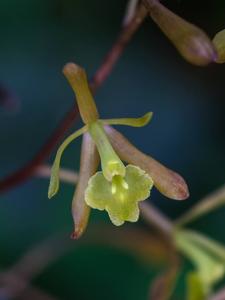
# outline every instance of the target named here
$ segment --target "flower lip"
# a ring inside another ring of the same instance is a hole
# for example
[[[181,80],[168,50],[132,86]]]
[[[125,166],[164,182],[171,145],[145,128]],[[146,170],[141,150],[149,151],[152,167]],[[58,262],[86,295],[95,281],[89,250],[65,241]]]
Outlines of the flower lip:
[[[88,205],[93,208],[107,211],[111,220],[113,224],[117,226],[122,225],[125,221],[136,222],[139,216],[139,211],[138,202],[146,199],[150,196],[150,191],[153,185],[153,182],[150,176],[146,174],[143,170],[136,166],[128,165],[125,170],[125,176],[115,175],[112,180],[112,182],[110,182],[104,177],[103,172],[98,172],[93,176],[89,179],[88,186],[85,192],[85,200]]]

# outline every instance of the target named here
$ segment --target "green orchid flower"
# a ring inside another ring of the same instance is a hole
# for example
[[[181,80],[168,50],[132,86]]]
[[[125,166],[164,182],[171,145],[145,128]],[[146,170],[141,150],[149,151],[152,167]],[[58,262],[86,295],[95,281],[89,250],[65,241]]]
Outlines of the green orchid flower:
[[[72,208],[72,213],[74,218],[75,228],[74,236],[78,236],[84,231],[89,215],[89,209],[92,208],[107,211],[113,224],[118,226],[123,224],[125,221],[136,222],[139,216],[139,210],[138,203],[148,198],[154,182],[156,186],[162,193],[171,198],[176,199],[184,199],[188,197],[188,189],[183,179],[179,175],[163,166],[151,158],[138,153],[129,143],[120,136],[115,136],[116,131],[110,131],[109,125],[125,125],[135,127],[141,127],[147,125],[150,121],[152,117],[151,111],[139,118],[100,119],[94,100],[88,86],[87,78],[84,69],[72,63],[68,63],[64,68],[63,72],[69,82],[75,93],[81,117],[85,125],[67,138],[59,148],[56,155],[52,168],[51,176],[48,193],[49,198],[53,197],[58,191],[59,187],[59,177],[60,163],[62,155],[67,146],[74,140],[83,134],[84,136],[82,147],[80,172],[79,179],[73,201]],[[128,153],[132,149],[133,153],[132,156],[134,161],[122,153]],[[100,158],[102,171],[96,173],[98,165],[98,160]],[[129,162],[126,167],[123,161]],[[119,152],[122,160],[118,155]]]
[[[188,230],[178,230],[175,234],[175,241],[176,245],[184,255],[188,257],[191,261],[195,267],[195,271],[189,273],[187,278],[188,292],[187,300],[202,300],[206,299],[211,292],[215,284],[220,280],[221,280],[225,273],[225,248],[221,245],[214,241],[194,231]]]
[[[103,128],[101,121],[97,121],[89,125],[89,132],[96,144],[100,155],[102,167],[102,172],[98,172],[94,176],[90,178],[85,194],[85,201],[90,207],[107,211],[113,224],[118,226],[123,224],[126,221],[135,222],[138,220],[139,214],[138,202],[147,199],[150,194],[150,190],[153,185],[153,181],[147,173],[138,167],[131,165],[125,166],[119,158],[111,145]],[[125,124],[134,125],[133,121],[139,124],[145,125],[150,119],[152,114],[150,113],[139,119],[130,120],[132,119],[123,119]],[[119,123],[119,119],[111,121],[114,123]],[[108,124],[112,122],[104,120],[104,123]]]
[[[98,172],[89,179],[88,185],[85,194],[85,202],[92,208],[107,211],[113,224],[118,226],[123,224],[126,221],[135,222],[138,220],[139,214],[138,202],[146,199],[150,196],[150,191],[153,185],[153,181],[148,174],[137,166],[129,165],[126,167],[115,152],[108,139],[103,127],[104,124],[124,124],[136,126],[143,126],[149,122],[153,113],[149,113],[142,117],[135,119],[130,119],[98,120],[93,122],[77,131],[66,139],[59,149],[52,167],[52,171],[48,194],[49,198],[53,197],[57,192],[59,188],[59,176],[60,162],[63,152],[69,143],[85,132],[89,133],[96,145],[101,159],[102,172]]]

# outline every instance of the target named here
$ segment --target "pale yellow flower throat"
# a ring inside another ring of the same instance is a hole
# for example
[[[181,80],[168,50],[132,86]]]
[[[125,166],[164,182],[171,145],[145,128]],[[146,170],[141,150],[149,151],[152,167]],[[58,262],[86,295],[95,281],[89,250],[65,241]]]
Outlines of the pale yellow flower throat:
[[[112,182],[111,191],[113,195],[118,194],[118,197],[119,195],[121,199],[124,198],[124,190],[128,190],[129,186],[127,182],[125,181],[123,177],[119,175],[115,175],[114,177],[113,175]]]

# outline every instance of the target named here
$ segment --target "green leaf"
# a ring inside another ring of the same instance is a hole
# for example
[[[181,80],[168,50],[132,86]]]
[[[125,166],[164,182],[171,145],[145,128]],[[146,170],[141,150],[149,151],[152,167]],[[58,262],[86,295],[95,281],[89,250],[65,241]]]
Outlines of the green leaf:
[[[125,221],[136,222],[139,216],[139,211],[138,202],[146,199],[150,196],[150,191],[153,185],[153,181],[144,171],[137,167],[129,164],[126,168],[126,172],[125,177],[119,176],[114,176],[112,182],[107,181],[104,176],[102,172],[98,172],[90,178],[85,194],[85,200],[88,205],[93,208],[107,211],[111,220],[113,224],[117,226],[122,225]]]
[[[74,140],[81,135],[87,131],[87,126],[85,126],[83,127],[72,134],[62,143],[57,152],[51,171],[51,175],[48,192],[48,198],[52,198],[58,191],[59,187],[59,172],[61,157],[66,147]]]
[[[146,125],[151,121],[153,114],[152,112],[148,112],[143,116],[139,118],[123,118],[109,119],[105,119],[99,120],[105,125],[125,125],[133,127],[142,127]]]

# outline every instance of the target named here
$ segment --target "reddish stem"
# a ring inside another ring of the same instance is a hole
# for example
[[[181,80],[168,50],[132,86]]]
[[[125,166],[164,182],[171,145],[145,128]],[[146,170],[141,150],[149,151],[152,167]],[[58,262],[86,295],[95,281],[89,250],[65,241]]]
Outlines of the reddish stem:
[[[23,167],[15,172],[6,177],[0,181],[0,191],[2,192],[7,190],[21,183],[26,180],[33,175],[36,169],[51,153],[54,148],[64,135],[67,130],[71,127],[75,119],[78,115],[78,111],[77,106],[72,106],[74,107],[70,110],[50,137],[35,156]]]
[[[100,67],[96,72],[91,82],[90,81],[90,86],[93,92],[95,92],[105,81],[110,74],[113,68],[118,60],[122,54],[126,46],[129,42],[134,34],[138,29],[148,15],[148,12],[144,5],[141,4],[138,8],[133,18],[122,30],[114,44],[111,49],[105,57]]]
[[[0,181],[0,191],[2,192],[7,190],[23,182],[33,175],[37,167],[46,160],[51,153],[54,148],[74,122],[78,114],[77,107],[73,107],[67,114],[59,125],[47,141],[35,156],[23,167]],[[147,9],[142,5],[140,5],[135,15],[129,24],[123,28],[119,36],[109,52],[96,72],[93,78],[90,83],[90,87],[93,93],[102,85],[110,74],[114,66],[123,52],[126,46],[134,34],[138,29],[148,14]]]

